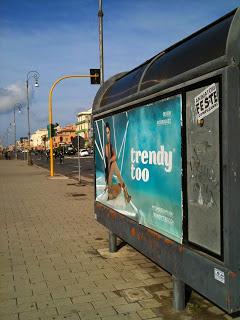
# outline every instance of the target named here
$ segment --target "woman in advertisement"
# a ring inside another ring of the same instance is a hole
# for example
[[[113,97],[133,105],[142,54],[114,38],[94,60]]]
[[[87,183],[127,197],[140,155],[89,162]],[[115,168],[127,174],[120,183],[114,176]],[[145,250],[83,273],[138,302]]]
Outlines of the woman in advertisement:
[[[105,146],[105,155],[106,165],[105,174],[106,186],[108,190],[108,200],[110,200],[115,199],[120,193],[122,188],[124,194],[125,200],[129,203],[131,199],[131,197],[128,193],[126,186],[121,176],[121,174],[116,161],[116,154],[111,143],[111,131],[109,123],[107,122],[105,126],[107,141],[106,145]],[[112,178],[114,173],[117,177],[119,182],[118,184],[113,184]]]

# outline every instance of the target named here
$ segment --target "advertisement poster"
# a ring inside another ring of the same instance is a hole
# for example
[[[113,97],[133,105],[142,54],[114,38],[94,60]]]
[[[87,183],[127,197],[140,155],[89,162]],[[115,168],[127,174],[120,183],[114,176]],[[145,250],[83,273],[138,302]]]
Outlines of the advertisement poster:
[[[182,244],[182,195],[181,174],[182,170],[181,147],[181,95],[172,97],[149,104],[99,120],[94,122],[96,179],[96,200],[143,225],[164,235]]]

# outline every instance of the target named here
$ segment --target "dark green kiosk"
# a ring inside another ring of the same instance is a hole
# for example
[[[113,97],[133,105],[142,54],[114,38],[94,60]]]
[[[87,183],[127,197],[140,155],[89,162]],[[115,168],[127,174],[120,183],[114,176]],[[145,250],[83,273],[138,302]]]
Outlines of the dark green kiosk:
[[[95,146],[95,212],[97,220],[109,229],[110,251],[116,250],[116,237],[120,238],[135,248],[172,274],[174,286],[174,305],[177,311],[185,307],[185,285],[195,290],[229,313],[240,312],[240,118],[240,74],[239,70],[240,52],[240,9],[236,9],[223,17],[163,51],[131,71],[118,74],[110,78],[101,86],[94,100],[93,111]]]

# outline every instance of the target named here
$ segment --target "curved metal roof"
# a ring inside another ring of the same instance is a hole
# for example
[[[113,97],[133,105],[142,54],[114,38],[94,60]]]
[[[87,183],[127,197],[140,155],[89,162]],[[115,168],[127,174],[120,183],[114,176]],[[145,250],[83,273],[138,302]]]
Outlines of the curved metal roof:
[[[170,47],[129,72],[112,77],[105,83],[101,87],[95,98],[93,107],[94,111],[113,105],[117,103],[121,100],[137,94],[147,89],[167,82],[182,74],[189,73],[188,79],[191,79],[190,71],[201,66],[208,66],[211,61],[211,68],[205,68],[205,73],[213,70],[209,69],[219,68],[219,62],[215,66],[212,62],[224,57],[221,61],[225,64],[232,63],[239,64],[240,52],[240,9],[236,9],[214,22],[193,34]]]

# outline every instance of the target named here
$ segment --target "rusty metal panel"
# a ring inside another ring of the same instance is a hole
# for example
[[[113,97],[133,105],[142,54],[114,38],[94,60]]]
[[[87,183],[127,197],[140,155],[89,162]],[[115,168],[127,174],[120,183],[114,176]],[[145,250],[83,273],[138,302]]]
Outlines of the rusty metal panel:
[[[209,85],[186,92],[186,119],[187,153],[187,185],[188,207],[188,240],[193,243],[206,249],[218,255],[221,255],[221,220],[220,197],[220,161],[219,122],[219,85],[214,83]],[[204,101],[206,101],[206,105],[211,105],[211,100],[216,102],[215,109],[209,110],[204,110]],[[203,106],[198,106],[199,100]],[[205,114],[201,110],[207,111]]]
[[[239,275],[224,267],[222,263],[206,254],[199,254],[198,251],[169,239],[162,235],[139,224],[135,221],[127,217],[122,215],[98,202],[95,202],[95,210],[98,221],[119,237],[166,270],[171,274],[175,275],[182,281],[190,286],[195,290],[215,303],[228,312],[233,312],[237,311],[239,307],[239,303],[235,295],[236,289],[239,285]],[[218,279],[216,276],[216,271],[220,274]]]
[[[224,251],[224,264],[232,270],[239,273],[240,267],[240,250],[239,246],[240,232],[240,200],[239,196],[240,184],[240,146],[239,142],[240,132],[240,80],[239,66],[235,66],[233,65],[225,70],[223,77],[222,126],[222,142],[221,146],[222,152],[222,196],[223,221]],[[237,298],[240,302],[240,284],[238,288]]]

